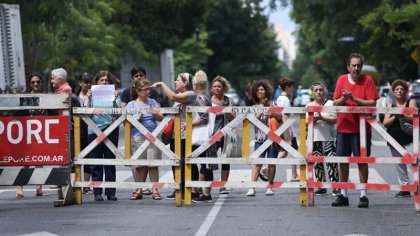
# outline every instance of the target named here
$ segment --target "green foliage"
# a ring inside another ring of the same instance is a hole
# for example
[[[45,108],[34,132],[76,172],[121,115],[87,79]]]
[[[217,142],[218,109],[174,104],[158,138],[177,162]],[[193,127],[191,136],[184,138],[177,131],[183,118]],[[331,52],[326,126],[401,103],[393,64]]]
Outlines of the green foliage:
[[[317,61],[322,61],[321,70],[315,68],[328,84],[334,84],[338,75],[346,72],[346,59],[351,52],[361,52],[365,57],[365,64],[370,64],[383,71],[391,78],[397,77],[411,79],[416,77],[416,66],[409,56],[415,45],[419,45],[420,36],[418,24],[420,17],[420,1],[401,0],[397,1],[389,0],[380,0],[364,1],[360,0],[350,1],[340,0],[312,1],[293,0],[289,2],[293,5],[292,16],[299,25],[298,38],[299,49],[297,59],[300,57],[299,61],[294,64],[295,75],[301,76],[308,74]],[[352,38],[355,40],[347,40]]]
[[[206,28],[209,35],[208,42],[208,47],[215,53],[208,59],[208,73],[210,78],[220,74],[230,80],[233,86],[237,88],[244,88],[248,81],[259,79],[270,79],[274,84],[280,74],[280,64],[278,63],[277,52],[278,46],[275,42],[275,35],[269,26],[267,18],[262,12],[263,9],[259,6],[260,1],[220,0],[209,3],[208,15],[206,21]]]
[[[183,41],[181,45],[174,50],[174,58],[175,74],[179,74],[185,72],[193,73],[198,70],[206,68],[207,58],[214,53],[209,49],[208,49],[206,44],[208,36],[206,32],[202,32],[197,38],[190,38]]]

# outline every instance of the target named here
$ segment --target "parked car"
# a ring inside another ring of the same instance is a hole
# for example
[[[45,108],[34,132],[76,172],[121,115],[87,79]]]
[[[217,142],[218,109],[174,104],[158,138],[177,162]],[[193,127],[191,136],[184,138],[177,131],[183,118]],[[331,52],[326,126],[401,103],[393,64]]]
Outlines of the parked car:
[[[415,99],[416,101],[417,107],[419,107],[420,105],[420,83],[412,83],[409,88],[409,95],[410,99]]]
[[[235,106],[239,106],[240,104],[240,98],[235,89],[231,88],[225,95],[230,98],[232,99],[234,107]]]

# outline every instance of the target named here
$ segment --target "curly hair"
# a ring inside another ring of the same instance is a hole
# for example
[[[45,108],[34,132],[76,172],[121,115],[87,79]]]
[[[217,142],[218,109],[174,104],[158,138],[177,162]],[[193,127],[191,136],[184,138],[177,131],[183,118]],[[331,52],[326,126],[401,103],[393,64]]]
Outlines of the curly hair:
[[[264,88],[265,92],[265,96],[267,99],[271,99],[274,90],[271,84],[268,80],[258,80],[253,83],[251,89],[253,101],[257,103],[259,102],[259,99],[257,95],[258,88],[262,86]]]
[[[397,86],[402,86],[404,89],[406,94],[408,91],[408,86],[407,82],[401,79],[398,79],[394,81],[393,82],[391,85],[392,91],[394,91],[395,90]]]
[[[230,90],[231,86],[229,82],[226,78],[219,75],[215,77],[212,82],[212,86],[215,82],[219,82],[223,85],[222,86],[224,93],[226,93]]]
[[[93,83],[91,84],[96,85],[99,79],[100,78],[104,76],[106,76],[108,79],[109,80],[109,84],[116,84],[117,80],[117,78],[110,72],[106,70],[102,70],[100,71],[94,76]]]

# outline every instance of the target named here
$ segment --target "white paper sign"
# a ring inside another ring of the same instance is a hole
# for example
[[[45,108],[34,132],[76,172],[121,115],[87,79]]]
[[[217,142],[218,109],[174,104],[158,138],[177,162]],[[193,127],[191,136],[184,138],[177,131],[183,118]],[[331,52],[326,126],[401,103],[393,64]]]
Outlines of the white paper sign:
[[[113,85],[93,85],[91,89],[92,89],[92,97],[93,101],[114,101],[115,97],[114,94],[115,90],[115,86]]]

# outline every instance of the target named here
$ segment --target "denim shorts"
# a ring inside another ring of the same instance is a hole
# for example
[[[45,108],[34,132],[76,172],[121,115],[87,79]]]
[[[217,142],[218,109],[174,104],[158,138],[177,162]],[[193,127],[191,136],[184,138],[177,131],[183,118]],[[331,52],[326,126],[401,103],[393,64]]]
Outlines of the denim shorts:
[[[266,154],[268,158],[277,158],[278,152],[274,151],[274,148],[273,150],[272,145],[271,145],[258,157],[261,158],[266,158]],[[255,146],[254,150],[256,150],[263,144],[259,142],[255,142]]]
[[[360,134],[358,133],[341,133],[337,132],[336,145],[336,155],[339,156],[351,156],[353,153],[353,156],[358,157],[360,156]],[[370,156],[371,148],[371,134],[367,134],[366,141],[366,152],[367,156]]]

